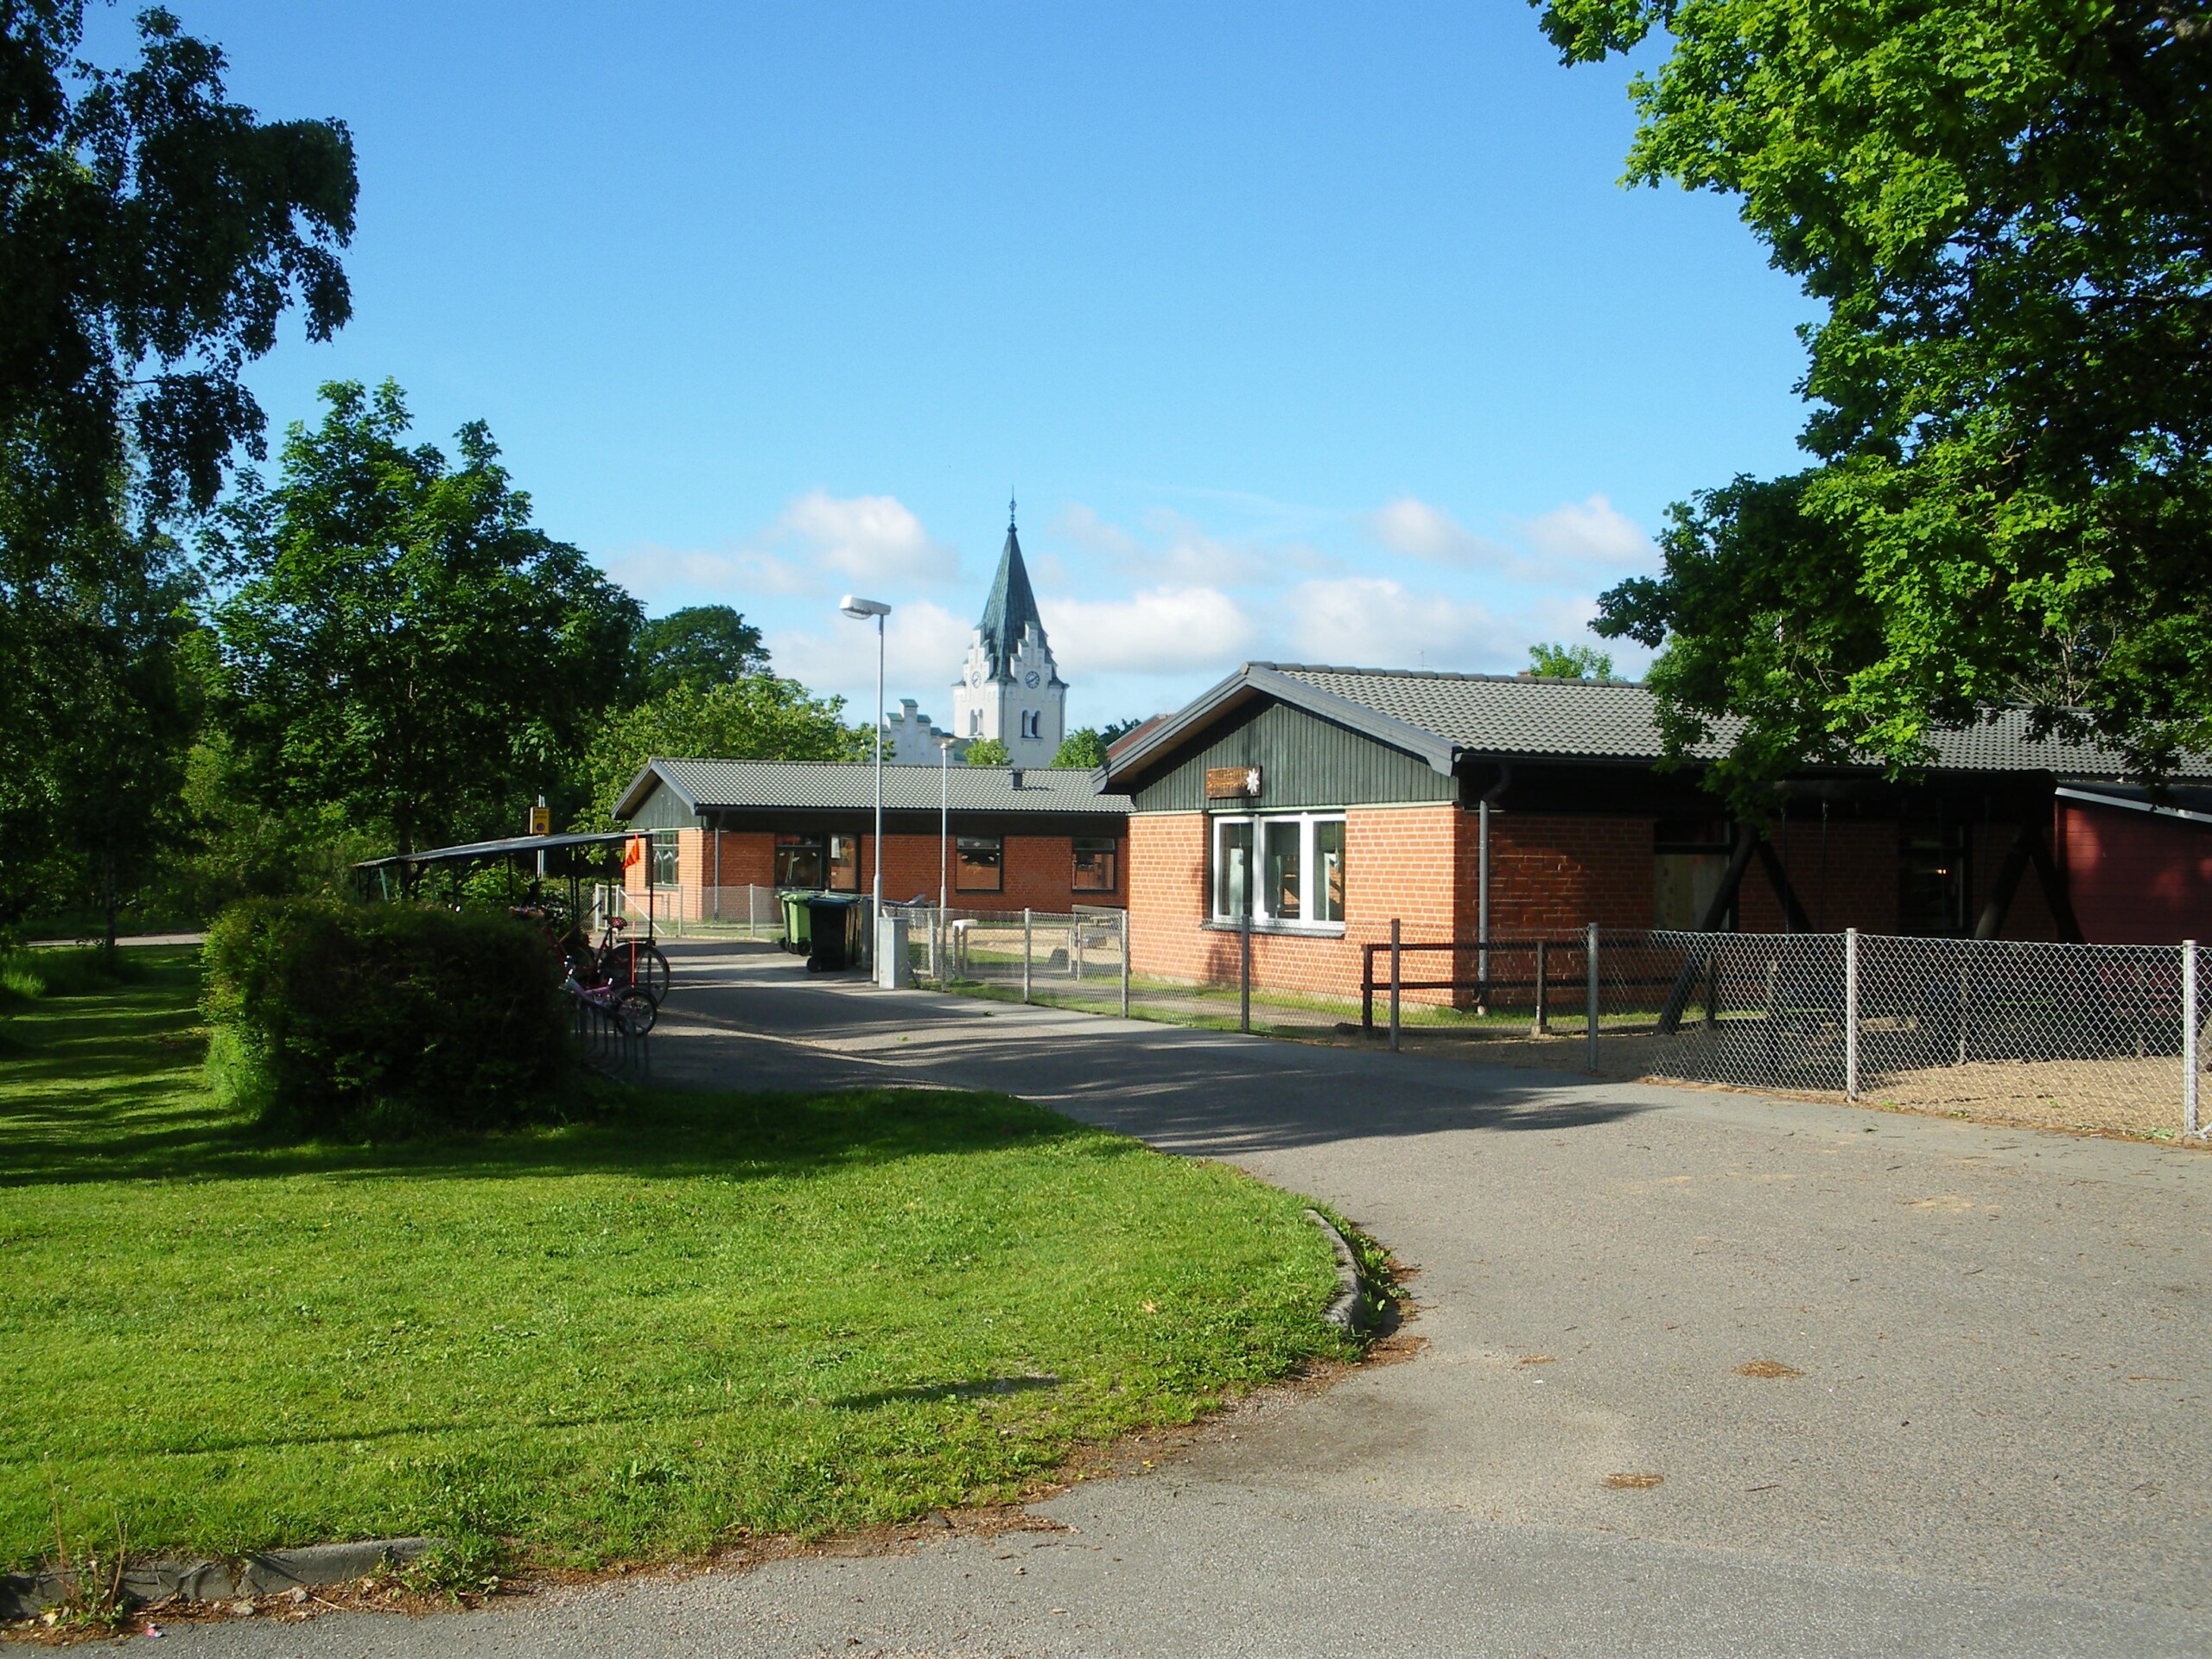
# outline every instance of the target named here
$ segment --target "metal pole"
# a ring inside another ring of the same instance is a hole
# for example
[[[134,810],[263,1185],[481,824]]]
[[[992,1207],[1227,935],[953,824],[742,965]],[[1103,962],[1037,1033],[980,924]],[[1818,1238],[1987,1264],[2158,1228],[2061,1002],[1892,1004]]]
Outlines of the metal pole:
[[[1847,1100],[1856,1103],[1859,1091],[1859,971],[1858,930],[1854,927],[1845,930],[1845,1062]]]
[[[1245,899],[1240,918],[1240,1031],[1248,1033],[1250,1029],[1251,925],[1252,882],[1250,871],[1248,865]]]
[[[1121,968],[1120,986],[1120,1011],[1122,1017],[1127,1019],[1129,1008],[1130,982],[1129,937],[1130,920],[1128,912],[1125,909],[1121,912],[1120,924]]]
[[[949,770],[950,741],[940,741],[941,767],[940,899],[939,908],[941,912],[949,906]]]
[[[1024,949],[1021,981],[1022,984],[1022,1001],[1027,1005],[1031,999],[1032,910],[1026,906],[1023,912],[1023,938]]]
[[[1534,1017],[1532,1034],[1541,1037],[1548,1034],[1548,942],[1539,938],[1535,948]]]
[[[1389,1042],[1391,1052],[1399,1052],[1401,1042],[1402,921],[1393,917],[1390,925],[1390,961]]]
[[[1599,1027],[1600,1007],[1599,959],[1599,925],[1592,921],[1586,927],[1586,1069],[1593,1074],[1599,1071]]]
[[[1490,961],[1488,947],[1491,931],[1491,803],[1486,798],[1478,800],[1478,1013],[1486,1014],[1489,999]]]
[[[714,916],[717,923],[721,919],[721,899],[722,887],[720,868],[720,849],[721,832],[717,826],[710,831],[715,838],[714,874],[715,895]],[[748,933],[750,922],[750,906],[748,901]],[[719,824],[719,817],[715,822]]]
[[[872,934],[881,918],[882,894],[883,782],[884,770],[885,617],[880,613],[876,617],[879,635],[878,705],[875,735],[874,877],[869,924]],[[872,963],[874,957],[874,940],[871,937],[869,957]]]
[[[2196,940],[2190,939],[2182,943],[2182,1011],[2183,1026],[2181,1048],[2183,1070],[2183,1091],[2184,1134],[2194,1136],[2203,1134],[2200,1112],[2197,1001],[2197,965]]]

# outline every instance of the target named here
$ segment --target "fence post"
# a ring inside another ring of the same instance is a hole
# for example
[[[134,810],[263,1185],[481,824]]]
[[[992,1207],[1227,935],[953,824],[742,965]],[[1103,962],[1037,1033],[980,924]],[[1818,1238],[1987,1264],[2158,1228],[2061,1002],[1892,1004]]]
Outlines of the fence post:
[[[1250,1027],[1251,952],[1251,911],[1252,895],[1248,888],[1244,907],[1240,918],[1240,1032],[1249,1033]]]
[[[1130,919],[1128,912],[1125,908],[1120,914],[1120,956],[1121,959],[1120,979],[1120,1011],[1122,1018],[1128,1016],[1131,973],[1129,955]]]
[[[1033,930],[1032,910],[1026,906],[1023,912],[1023,933],[1024,952],[1021,979],[1022,988],[1021,1000],[1025,1005],[1030,1002],[1032,991],[1032,971],[1031,965]]]
[[[1371,941],[1362,945],[1362,1027],[1364,1033],[1371,1033],[1374,1027],[1374,993],[1375,989],[1374,963],[1376,946]]]
[[[1401,991],[1402,972],[1401,919],[1393,917],[1390,926],[1389,1046],[1392,1052],[1399,1051],[1401,1044]]]
[[[1599,1071],[1599,1027],[1600,1006],[1599,958],[1599,925],[1593,922],[1586,925],[1586,1070],[1594,1074]]]
[[[2199,1070],[2197,1004],[2197,962],[2196,940],[2190,939],[2182,943],[2182,1014],[2183,1024],[2181,1050],[2183,1070],[2183,1093],[2184,1134],[2191,1136],[2202,1135],[2199,1096]]]
[[[1846,1095],[1847,1101],[1856,1103],[1859,1091],[1859,969],[1858,930],[1854,927],[1845,930],[1844,990]]]
[[[1539,938],[1535,946],[1534,1004],[1533,1035],[1541,1037],[1548,1034],[1548,942]]]

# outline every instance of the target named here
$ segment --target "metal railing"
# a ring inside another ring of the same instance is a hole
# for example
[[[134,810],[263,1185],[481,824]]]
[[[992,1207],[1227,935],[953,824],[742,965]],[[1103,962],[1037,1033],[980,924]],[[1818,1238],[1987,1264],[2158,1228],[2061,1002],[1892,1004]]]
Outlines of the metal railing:
[[[785,922],[778,888],[750,884],[664,887],[634,890],[607,882],[593,887],[591,921],[595,930],[608,914],[620,916],[632,927],[642,928],[650,921],[654,932],[677,938],[780,938]]]
[[[1069,912],[941,910],[930,906],[885,906],[887,914],[902,911],[910,918],[909,952],[914,976],[942,988],[1018,997],[1023,1002],[1046,1002],[1127,1014],[1130,1008],[1127,912],[1083,907]]]
[[[604,1005],[571,989],[572,1036],[587,1065],[606,1075],[634,1082],[651,1076],[651,1033],[635,1031]]]

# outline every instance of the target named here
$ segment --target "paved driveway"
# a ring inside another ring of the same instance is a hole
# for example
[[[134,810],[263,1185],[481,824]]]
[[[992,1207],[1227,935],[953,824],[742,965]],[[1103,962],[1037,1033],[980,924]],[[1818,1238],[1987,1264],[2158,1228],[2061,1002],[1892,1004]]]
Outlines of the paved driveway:
[[[207,1652],[1173,1654],[2204,1653],[2212,1649],[2212,1310],[2205,1291],[2212,1156],[1713,1092],[1623,1086],[1428,1058],[1298,1046],[840,983],[815,982],[772,952],[683,948],[656,1064],[664,1079],[760,1087],[861,1080],[999,1087],[1334,1202],[1419,1268],[1416,1357],[1357,1372],[1324,1394],[1241,1412],[1147,1476],[1094,1483],[1040,1508],[1067,1529],[550,1595],[484,1614],[416,1621],[361,1618],[180,1631],[177,1648]],[[1659,1476],[1640,1490],[1607,1485],[1616,1475]],[[1800,1375],[1744,1376],[1760,1361]]]

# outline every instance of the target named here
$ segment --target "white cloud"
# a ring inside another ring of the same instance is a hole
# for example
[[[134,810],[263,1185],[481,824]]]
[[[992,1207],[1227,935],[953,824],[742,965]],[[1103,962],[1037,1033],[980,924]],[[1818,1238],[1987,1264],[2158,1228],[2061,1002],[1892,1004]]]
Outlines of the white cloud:
[[[942,606],[924,600],[895,605],[884,632],[887,705],[895,709],[900,697],[912,696],[942,725],[950,718],[952,685],[965,656],[973,626]],[[840,617],[837,626],[818,632],[772,632],[767,640],[775,670],[822,692],[842,694],[863,721],[875,690],[875,641],[874,627]]]
[[[1230,542],[1209,534],[1190,518],[1167,507],[1154,508],[1144,514],[1142,537],[1100,518],[1092,508],[1080,503],[1069,505],[1052,521],[1052,531],[1098,558],[1098,563],[1122,580],[1150,581],[1177,588],[1224,584],[1262,585],[1282,581],[1286,569],[1309,570],[1331,563],[1300,543],[1271,543],[1263,547]]]
[[[1518,632],[1502,624],[1485,606],[1436,593],[1413,591],[1393,579],[1376,577],[1351,577],[1303,582],[1289,596],[1291,636],[1303,660],[1347,665],[1407,668],[1421,666],[1477,671],[1511,662]]]
[[[1442,511],[1409,494],[1398,497],[1367,518],[1367,527],[1379,542],[1396,551],[1435,563],[1459,565],[1490,564],[1502,562],[1506,556],[1497,545],[1465,529]]]
[[[702,591],[719,594],[791,594],[806,592],[815,585],[806,572],[784,559],[754,550],[707,550],[644,544],[612,556],[606,563],[608,574],[653,610],[668,602],[682,602]]]
[[[1124,601],[1040,600],[1040,607],[1055,655],[1067,679],[1114,673],[1182,673],[1216,668],[1224,671],[1248,654],[1255,630],[1235,600],[1217,588],[1161,586],[1141,592]]]
[[[1522,535],[1541,551],[1554,557],[1582,564],[1617,568],[1649,563],[1656,553],[1650,539],[1635,523],[1613,507],[1605,495],[1599,493],[1580,503],[1567,503],[1517,526]]]
[[[782,516],[779,527],[809,544],[811,561],[820,568],[868,582],[936,583],[952,580],[959,569],[957,550],[931,541],[917,517],[893,496],[832,497],[818,489],[794,500]]]

